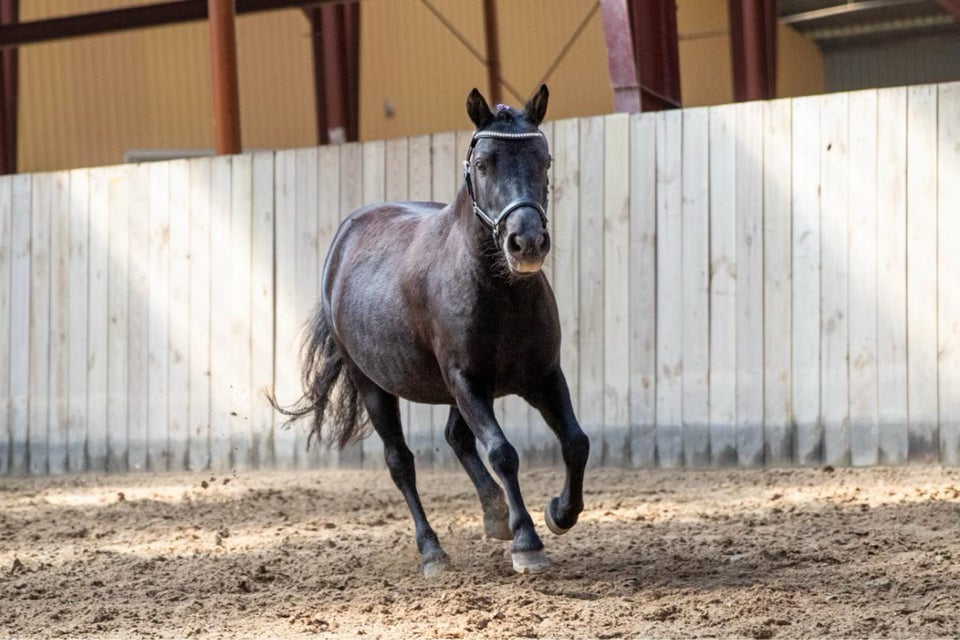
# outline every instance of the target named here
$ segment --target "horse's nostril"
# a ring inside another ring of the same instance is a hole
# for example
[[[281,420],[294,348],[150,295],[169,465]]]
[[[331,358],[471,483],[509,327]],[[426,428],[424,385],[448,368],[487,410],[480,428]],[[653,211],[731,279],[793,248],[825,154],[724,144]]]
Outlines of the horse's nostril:
[[[508,235],[507,244],[507,249],[512,253],[517,253],[521,252],[522,248],[518,240],[518,233],[512,233]]]
[[[537,246],[540,253],[544,254],[548,252],[551,246],[551,242],[550,237],[548,233],[545,232],[539,237]]]

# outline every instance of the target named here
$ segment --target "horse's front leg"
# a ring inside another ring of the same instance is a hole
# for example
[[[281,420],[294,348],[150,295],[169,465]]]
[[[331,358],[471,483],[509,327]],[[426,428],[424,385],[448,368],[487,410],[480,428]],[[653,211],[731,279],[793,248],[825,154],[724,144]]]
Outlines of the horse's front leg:
[[[450,376],[452,389],[459,411],[477,439],[485,449],[491,468],[500,479],[506,495],[509,512],[509,526],[513,536],[511,551],[513,566],[518,573],[532,573],[542,571],[549,567],[549,563],[543,551],[543,544],[535,530],[533,522],[524,504],[518,481],[519,457],[515,449],[506,439],[495,417],[492,404],[493,394],[491,390],[470,380],[466,375],[458,372]]]
[[[583,509],[583,485],[584,471],[589,455],[589,439],[582,430],[574,414],[568,387],[559,365],[547,375],[541,387],[527,399],[542,415],[559,440],[566,469],[565,482],[561,494],[550,501],[545,511],[546,524],[553,533],[560,535],[567,532],[576,522]]]

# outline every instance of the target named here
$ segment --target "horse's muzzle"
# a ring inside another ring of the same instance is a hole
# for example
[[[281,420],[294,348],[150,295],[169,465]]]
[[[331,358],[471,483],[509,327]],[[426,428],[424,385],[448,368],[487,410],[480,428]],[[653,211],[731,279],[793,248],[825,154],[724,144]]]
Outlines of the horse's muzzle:
[[[514,232],[508,234],[505,244],[505,249],[508,258],[507,262],[512,272],[518,275],[531,275],[539,272],[551,245],[550,235],[545,228],[539,231],[522,233]]]

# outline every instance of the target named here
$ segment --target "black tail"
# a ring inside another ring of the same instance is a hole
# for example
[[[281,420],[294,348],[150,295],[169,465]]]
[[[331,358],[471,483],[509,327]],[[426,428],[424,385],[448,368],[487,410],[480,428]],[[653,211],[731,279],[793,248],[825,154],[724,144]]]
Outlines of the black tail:
[[[291,418],[284,424],[289,424],[312,413],[313,423],[307,442],[308,449],[313,438],[330,446],[335,444],[341,449],[364,438],[370,434],[368,419],[357,389],[352,379],[342,351],[333,338],[323,311],[322,304],[318,304],[307,325],[301,350],[301,379],[303,394],[297,402],[287,407],[279,406],[273,393],[267,391],[267,397],[274,409]]]

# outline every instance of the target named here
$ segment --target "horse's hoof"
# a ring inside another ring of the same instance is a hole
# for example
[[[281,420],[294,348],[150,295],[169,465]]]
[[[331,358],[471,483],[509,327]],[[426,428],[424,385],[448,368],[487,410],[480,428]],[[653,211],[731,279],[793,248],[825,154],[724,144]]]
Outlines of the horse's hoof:
[[[423,575],[427,578],[433,578],[449,570],[450,568],[450,561],[448,556],[442,552],[429,558],[424,558],[422,565]]]
[[[557,535],[563,535],[571,528],[562,528],[556,523],[552,514],[554,506],[559,504],[559,499],[555,496],[548,504],[544,512],[544,516],[547,527],[553,533]]]
[[[547,558],[543,550],[531,551],[515,551],[511,553],[513,567],[516,572],[521,574],[534,573],[539,573],[547,570],[550,566],[550,562]]]
[[[498,515],[489,515],[484,514],[484,530],[487,537],[494,539],[508,541],[514,538],[513,532],[511,531],[508,518]]]

